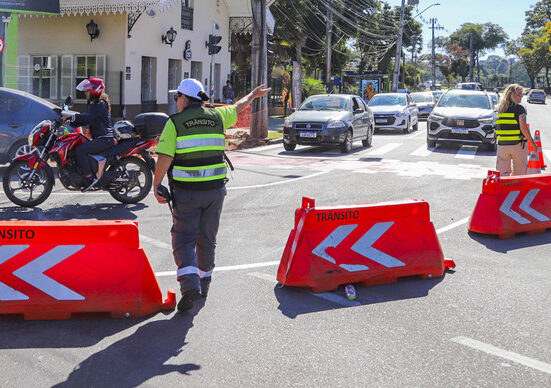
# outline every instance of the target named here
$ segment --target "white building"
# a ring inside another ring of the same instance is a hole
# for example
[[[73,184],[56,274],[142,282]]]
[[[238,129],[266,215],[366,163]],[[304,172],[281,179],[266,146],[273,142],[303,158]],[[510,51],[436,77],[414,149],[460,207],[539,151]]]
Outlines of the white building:
[[[85,102],[82,95],[76,92],[75,87],[83,78],[98,77],[105,79],[107,87],[106,91],[110,96],[114,116],[122,116],[123,110],[130,118],[143,111],[157,110],[173,113],[177,110],[168,90],[176,87],[181,79],[189,76],[201,80],[207,90],[211,88],[210,72],[211,58],[205,45],[213,31],[222,38],[218,45],[222,46],[220,52],[213,56],[212,75],[212,86],[215,100],[221,99],[221,90],[231,72],[229,43],[230,39],[230,17],[251,17],[250,1],[246,0],[60,0],[61,16],[21,16],[12,19],[8,32],[15,30],[18,36],[17,53],[17,69],[17,88],[37,94],[40,84],[43,97],[55,101],[64,100],[67,95],[72,96],[76,109]],[[95,38],[90,35],[87,29],[95,24],[100,34]],[[174,40],[170,45],[167,32],[173,29],[176,33]],[[37,71],[35,65],[41,65],[43,70]]]

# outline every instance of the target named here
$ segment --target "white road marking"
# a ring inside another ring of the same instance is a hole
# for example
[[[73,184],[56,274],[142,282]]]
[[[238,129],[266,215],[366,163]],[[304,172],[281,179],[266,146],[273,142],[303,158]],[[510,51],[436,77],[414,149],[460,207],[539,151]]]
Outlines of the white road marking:
[[[544,155],[547,160],[551,160],[551,150],[547,149],[546,149],[542,150],[542,151]]]
[[[172,245],[149,237],[142,234],[139,235],[140,241],[147,243],[156,247],[166,249],[172,251]]]
[[[408,135],[405,135],[404,138],[413,138],[421,136],[426,134],[426,132],[417,130],[413,133]]]
[[[269,262],[257,263],[247,264],[235,265],[231,266],[217,267],[214,268],[214,272],[222,271],[226,271],[246,269],[257,268],[271,266],[279,265],[280,261],[271,261]],[[176,276],[176,271],[166,271],[164,272],[157,272],[154,274],[158,277],[169,276]]]
[[[266,273],[252,272],[253,273],[249,273],[248,275],[264,280],[269,281],[275,283],[277,283],[277,279],[272,275]]]
[[[412,156],[417,156],[424,157],[428,156],[434,152],[435,148],[436,147],[428,147],[425,145],[423,145],[411,153],[409,154]]]
[[[533,358],[527,357],[520,354],[502,349],[486,343],[462,336],[458,336],[449,340],[477,350],[482,351],[488,354],[500,357],[514,362],[540,371],[551,374],[551,364],[546,363]]]
[[[469,217],[467,217],[465,218],[460,220],[454,223],[436,230],[436,233],[439,234],[443,233],[450,230],[467,223],[469,221]]]
[[[325,171],[324,171],[305,176],[297,178],[264,184],[254,185],[249,186],[227,187],[227,190],[240,190],[245,189],[260,188],[285,184],[294,182],[319,176],[327,173],[331,171],[329,170]]]
[[[388,143],[383,146],[377,148],[373,150],[366,153],[366,155],[383,155],[402,145],[402,143]]]
[[[474,159],[478,147],[476,146],[463,145],[458,151],[456,155],[455,154],[455,158],[464,159]]]

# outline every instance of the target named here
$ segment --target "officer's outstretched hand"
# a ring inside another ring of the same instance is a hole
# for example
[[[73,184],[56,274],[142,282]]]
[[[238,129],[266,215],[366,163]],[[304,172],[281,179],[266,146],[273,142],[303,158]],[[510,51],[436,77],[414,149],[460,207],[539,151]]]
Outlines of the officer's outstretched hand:
[[[266,88],[267,84],[263,84],[259,86],[252,90],[253,98],[256,98],[261,97],[265,95],[271,91],[271,88]]]

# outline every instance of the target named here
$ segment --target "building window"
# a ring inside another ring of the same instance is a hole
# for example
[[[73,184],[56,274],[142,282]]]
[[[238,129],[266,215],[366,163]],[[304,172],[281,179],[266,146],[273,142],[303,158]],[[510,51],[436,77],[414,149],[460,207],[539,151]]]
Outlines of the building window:
[[[193,30],[193,1],[191,0],[182,0],[181,15],[181,28],[184,29],[189,30]]]
[[[32,88],[31,93],[40,97],[47,99],[57,99],[57,81],[56,73],[57,65],[57,56],[32,56]]]
[[[85,101],[85,93],[75,90],[76,86],[84,79],[95,77],[103,79],[105,82],[106,68],[106,55],[63,55],[61,62],[61,98],[65,98],[67,96],[72,96],[77,102],[78,100]]]

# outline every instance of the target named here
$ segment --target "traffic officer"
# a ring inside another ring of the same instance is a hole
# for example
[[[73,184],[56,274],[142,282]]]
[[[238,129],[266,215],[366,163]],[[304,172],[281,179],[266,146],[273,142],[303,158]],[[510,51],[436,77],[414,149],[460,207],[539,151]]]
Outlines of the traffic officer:
[[[181,81],[174,96],[179,112],[171,116],[164,127],[156,150],[158,157],[153,184],[155,196],[159,203],[167,202],[158,189],[164,177],[168,173],[174,203],[173,222],[171,232],[174,259],[178,267],[177,278],[180,283],[182,297],[177,306],[178,311],[186,311],[192,308],[194,301],[207,296],[214,264],[216,240],[223,203],[226,192],[226,166],[224,158],[224,130],[237,123],[237,114],[246,108],[255,98],[264,96],[271,90],[264,85],[258,87],[234,104],[213,108],[203,107],[203,101],[209,100],[201,83],[197,80],[188,78]]]
[[[511,84],[506,89],[499,105],[495,131],[497,138],[497,154],[496,169],[500,172],[502,176],[517,175],[525,175],[527,172],[527,159],[528,155],[527,148],[525,144],[528,140],[537,151],[537,147],[532,137],[526,123],[526,110],[520,103],[523,96],[523,87],[517,84]],[[511,171],[511,160],[513,165]]]

